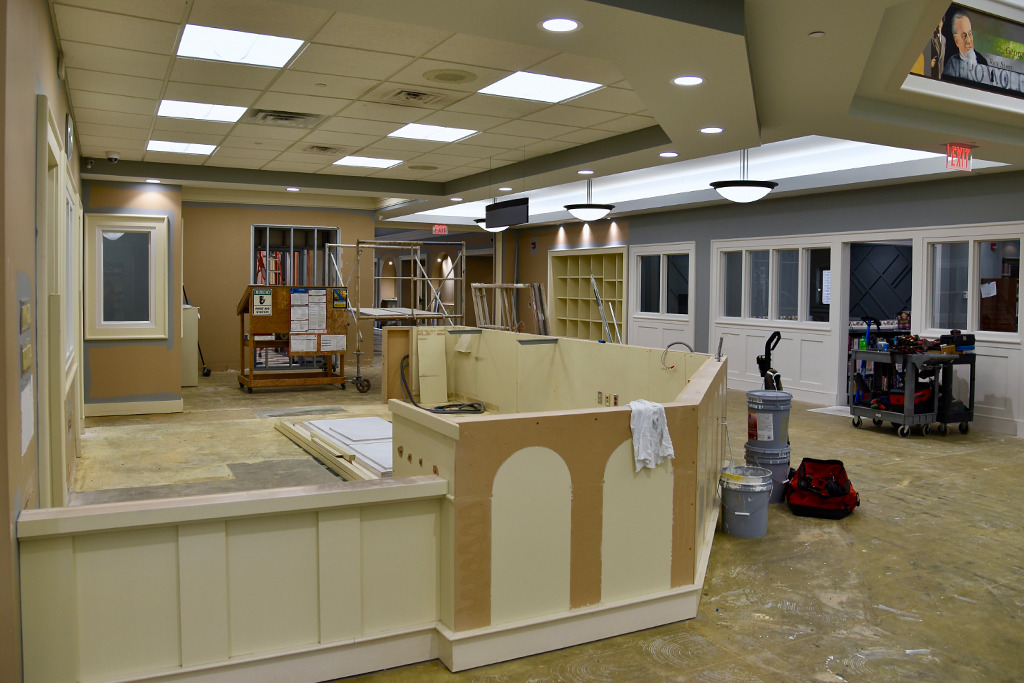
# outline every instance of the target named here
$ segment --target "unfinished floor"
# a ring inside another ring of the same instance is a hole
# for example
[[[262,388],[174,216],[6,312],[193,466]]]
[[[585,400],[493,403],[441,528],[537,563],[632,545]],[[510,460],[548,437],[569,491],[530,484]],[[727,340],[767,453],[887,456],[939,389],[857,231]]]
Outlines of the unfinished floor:
[[[1024,463],[1024,439],[979,431],[899,438],[891,427],[854,429],[848,418],[807,411],[814,406],[793,402],[790,424],[793,466],[803,457],[842,458],[861,497],[861,507],[844,521],[796,518],[782,505],[771,506],[767,536],[757,539],[715,538],[697,619],[456,674],[434,661],[345,680],[419,683],[431,681],[556,681],[560,683],[599,681],[1017,681],[1024,679],[1024,494],[1019,473]],[[81,462],[76,471],[73,504],[196,494],[330,481],[335,477],[274,429],[275,420],[304,414],[316,418],[388,414],[379,401],[379,364],[365,368],[373,386],[368,394],[329,388],[239,390],[233,374],[219,373],[184,391],[185,412],[179,415],[88,419]],[[746,419],[745,394],[729,392],[732,453],[742,462]]]

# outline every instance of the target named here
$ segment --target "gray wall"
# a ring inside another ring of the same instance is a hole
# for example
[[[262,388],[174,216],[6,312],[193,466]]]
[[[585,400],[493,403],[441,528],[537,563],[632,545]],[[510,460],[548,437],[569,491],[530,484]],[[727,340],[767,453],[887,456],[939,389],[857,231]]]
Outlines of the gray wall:
[[[711,240],[874,230],[899,230],[910,228],[1024,220],[1024,172],[964,175],[897,185],[794,197],[769,197],[753,204],[729,204],[634,216],[629,218],[629,244],[641,245],[694,240],[696,249],[695,278],[696,305],[693,314],[697,350],[707,352],[711,310],[710,298]]]

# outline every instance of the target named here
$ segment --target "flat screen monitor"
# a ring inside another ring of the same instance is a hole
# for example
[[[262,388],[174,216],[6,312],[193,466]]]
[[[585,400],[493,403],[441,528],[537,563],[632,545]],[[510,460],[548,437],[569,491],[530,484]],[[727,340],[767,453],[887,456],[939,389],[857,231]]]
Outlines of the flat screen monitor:
[[[486,227],[489,229],[529,223],[529,198],[518,198],[487,205],[485,211]]]

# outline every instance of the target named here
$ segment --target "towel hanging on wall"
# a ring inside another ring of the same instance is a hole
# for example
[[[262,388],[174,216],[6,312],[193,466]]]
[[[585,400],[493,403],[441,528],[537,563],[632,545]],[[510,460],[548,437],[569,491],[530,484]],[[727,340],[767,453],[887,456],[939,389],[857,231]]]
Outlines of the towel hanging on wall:
[[[675,457],[663,406],[646,400],[641,399],[630,402],[631,413],[630,424],[632,433],[636,473],[645,468],[655,468],[664,461]]]

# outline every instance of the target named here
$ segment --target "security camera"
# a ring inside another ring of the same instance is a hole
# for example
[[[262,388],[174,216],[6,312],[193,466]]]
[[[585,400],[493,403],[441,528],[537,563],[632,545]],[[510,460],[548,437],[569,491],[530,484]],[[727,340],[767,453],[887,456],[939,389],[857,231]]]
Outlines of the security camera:
[[[115,151],[106,151],[106,157],[107,161],[113,164],[115,164],[119,161],[120,157],[119,153]]]
[[[92,169],[94,165],[94,163],[93,159],[90,159],[86,160],[85,165],[87,169]]]

